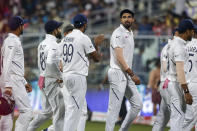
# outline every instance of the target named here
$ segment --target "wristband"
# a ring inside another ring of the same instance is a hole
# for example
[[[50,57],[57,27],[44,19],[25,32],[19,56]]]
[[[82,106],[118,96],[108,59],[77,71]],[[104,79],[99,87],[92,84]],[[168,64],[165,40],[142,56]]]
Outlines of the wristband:
[[[133,71],[129,68],[126,70],[126,74],[127,72],[132,78],[134,75]]]
[[[181,84],[181,86],[183,89],[185,94],[190,92],[189,91],[187,84]]]

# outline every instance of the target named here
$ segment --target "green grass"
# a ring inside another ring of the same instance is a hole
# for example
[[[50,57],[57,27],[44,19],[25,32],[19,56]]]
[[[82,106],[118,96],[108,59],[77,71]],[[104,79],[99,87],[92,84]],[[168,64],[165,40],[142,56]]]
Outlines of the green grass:
[[[86,123],[86,127],[85,131],[104,131],[105,127],[105,123],[103,122],[88,122]],[[132,125],[129,131],[150,131],[152,130],[152,126],[140,125],[134,124],[136,125]],[[37,131],[41,131],[41,130],[46,128],[52,124],[51,120],[46,121],[38,130],[37,128]],[[119,131],[117,130],[121,127],[118,125],[117,124],[114,131]],[[169,128],[167,128],[163,131],[165,131],[169,130]]]

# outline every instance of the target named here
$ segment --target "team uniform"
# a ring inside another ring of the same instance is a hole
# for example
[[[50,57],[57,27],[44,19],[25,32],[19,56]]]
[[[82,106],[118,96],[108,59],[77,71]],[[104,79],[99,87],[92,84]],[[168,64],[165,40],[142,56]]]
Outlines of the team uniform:
[[[95,51],[95,49],[89,37],[76,28],[72,32],[65,37],[64,38],[61,44],[62,51],[63,71],[63,76],[64,86],[66,87],[62,88],[67,91],[67,94],[64,94],[64,96],[67,96],[67,101],[65,102],[67,106],[65,118],[64,129],[64,131],[74,131],[79,130],[77,131],[83,131],[85,130],[85,126],[87,111],[87,106],[85,98],[87,88],[87,84],[86,77],[88,74],[89,63],[88,59],[86,55]],[[80,122],[81,124],[78,123]],[[78,129],[77,128],[78,125]]]
[[[170,47],[170,46],[169,42],[170,44],[171,39],[169,39],[168,42],[163,48],[161,52],[160,61],[161,59],[161,65],[160,78],[160,82],[161,80],[160,86],[159,88],[162,99],[161,100],[160,109],[156,117],[156,122],[155,120],[154,125],[152,131],[163,131],[165,127],[170,119],[170,112],[171,114],[170,107],[170,97],[168,93],[166,88],[163,88],[165,82],[167,78],[166,75],[167,75],[165,71],[164,73],[164,67],[163,62],[165,62],[167,67],[167,62],[168,58],[167,53]]]
[[[25,84],[27,84],[27,83],[24,77],[24,57],[23,50],[20,39],[19,37],[12,33],[9,33],[3,44],[2,51],[2,60],[3,58],[2,67],[2,75],[4,83],[3,82],[3,87],[12,87],[12,95],[14,99],[20,113],[20,114],[16,122],[15,131],[27,131],[27,129],[32,118],[32,111],[29,98],[28,99],[28,95],[26,91]],[[13,119],[11,115],[7,116],[3,116],[6,117],[11,121],[10,119]],[[4,90],[4,88],[2,88],[2,93]]]
[[[167,88],[171,103],[170,108],[171,106],[171,112],[170,127],[172,131],[182,131],[183,129],[184,116],[185,116],[186,103],[185,101],[183,89],[178,81],[176,69],[176,62],[184,62],[185,66],[186,64],[185,64],[188,59],[188,57],[186,49],[186,41],[179,37],[175,37],[170,43],[170,47],[168,57],[168,64],[169,62],[167,77],[170,81]],[[183,68],[186,69],[185,67]]]
[[[195,126],[197,130],[197,124],[196,124],[197,120],[197,87],[197,62],[197,39],[195,38],[193,38],[192,41],[187,44],[187,50],[189,57],[188,63],[187,66],[187,80],[189,92],[191,93],[193,101],[192,105],[187,105],[185,116],[184,126],[184,130],[188,131],[190,130]]]
[[[48,34],[46,34],[46,38],[39,44],[38,49],[38,65],[40,72],[40,76],[45,78],[44,79],[44,86],[41,90],[42,94],[42,112],[36,116],[30,124],[28,131],[33,131],[37,129],[42,123],[49,119],[53,116],[53,126],[55,131],[62,131],[63,129],[65,111],[63,97],[62,93],[60,90],[60,84],[56,81],[61,78],[61,73],[59,67],[60,58],[60,54],[57,42],[55,41],[57,40],[55,36]]]
[[[107,117],[106,122],[106,131],[113,131],[115,124],[117,120],[121,105],[124,95],[126,96],[129,101],[131,105],[131,109],[128,112],[121,126],[120,131],[127,131],[129,128],[131,123],[136,117],[142,107],[142,101],[140,97],[139,93],[135,84],[131,79],[130,76],[123,71],[116,57],[116,55],[114,49],[118,47],[123,48],[123,55],[125,60],[131,69],[132,69],[132,63],[134,48],[133,31],[129,32],[123,25],[120,25],[113,33],[111,38],[110,45],[110,68],[108,71],[108,78],[110,85],[109,104]]]

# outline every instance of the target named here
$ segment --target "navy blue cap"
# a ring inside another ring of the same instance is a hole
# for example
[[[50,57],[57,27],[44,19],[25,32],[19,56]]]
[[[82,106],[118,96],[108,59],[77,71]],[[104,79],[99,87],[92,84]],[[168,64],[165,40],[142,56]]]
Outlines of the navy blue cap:
[[[51,20],[47,22],[46,21],[45,28],[46,33],[50,33],[54,31],[56,29],[60,27],[63,23],[64,22],[60,22],[53,20]]]
[[[192,20],[190,19],[186,19],[182,20],[179,24],[178,29],[179,33],[183,33],[188,30],[193,30],[194,28],[194,24]]]
[[[86,16],[82,14],[80,14],[76,15],[73,19],[73,21],[74,27],[79,28],[85,24],[88,22],[86,21],[88,21]]]
[[[8,25],[11,30],[16,30],[19,26],[23,25],[29,21],[23,19],[22,17],[18,16],[13,16],[15,17],[11,17],[8,22]]]

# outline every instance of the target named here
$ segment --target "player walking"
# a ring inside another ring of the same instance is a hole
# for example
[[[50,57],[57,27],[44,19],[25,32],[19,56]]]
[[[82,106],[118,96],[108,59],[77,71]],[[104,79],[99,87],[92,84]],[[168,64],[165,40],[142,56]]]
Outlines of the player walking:
[[[128,112],[121,126],[120,131],[127,131],[129,128],[131,123],[136,117],[142,107],[142,102],[139,95],[136,85],[140,85],[140,81],[138,77],[133,73],[132,68],[132,63],[134,48],[134,44],[133,33],[131,29],[132,24],[134,21],[134,14],[131,10],[125,9],[120,12],[121,25],[114,31],[111,37],[110,48],[110,68],[108,72],[108,78],[110,85],[110,89],[109,102],[107,118],[106,123],[106,131],[113,131],[120,109],[123,97],[125,95],[129,101],[131,105],[131,109]]]
[[[8,35],[8,36],[4,41],[2,48],[2,61],[1,63],[3,82],[2,86],[3,84],[2,93],[8,95],[14,99],[15,103],[18,108],[20,114],[16,122],[15,131],[27,131],[27,129],[32,118],[32,111],[29,98],[27,92],[32,90],[31,86],[27,83],[24,77],[24,57],[23,50],[19,36],[23,34],[24,24],[27,22],[18,16],[14,16],[9,20],[8,24],[11,31]],[[11,124],[13,117],[11,113],[10,115],[1,117],[2,120],[9,121],[11,125],[7,126],[7,127],[6,131],[10,131],[12,128],[12,122]]]
[[[52,20],[50,21],[49,21],[45,24],[46,38],[39,44],[38,49],[38,65],[40,72],[39,86],[40,86],[42,93],[42,112],[36,116],[32,122],[30,124],[28,131],[35,131],[40,125],[53,116],[53,126],[55,131],[62,131],[63,129],[64,117],[64,105],[63,96],[60,90],[60,84],[61,74],[59,66],[60,60],[60,54],[57,42],[57,38],[61,38],[61,31],[60,27],[63,23]]]
[[[194,36],[192,39],[192,41],[187,44],[187,51],[189,56],[189,60],[187,62],[187,81],[190,94],[192,95],[193,101],[192,105],[187,105],[185,117],[184,126],[184,130],[186,131],[190,131],[195,125],[195,130],[197,131],[197,123],[196,125],[197,119],[197,86],[197,53],[197,28],[195,25]]]
[[[185,70],[184,66],[188,60],[188,56],[186,50],[186,41],[191,41],[192,35],[193,37],[193,32],[194,26],[192,21],[188,19],[186,19],[181,21],[178,27],[178,31],[179,33],[177,37],[176,37],[170,42],[170,46],[168,58],[168,62],[169,64],[167,77],[170,81],[167,88],[169,96],[170,96],[171,104],[171,114],[170,125],[171,131],[182,131],[183,129],[184,116],[185,114],[186,103],[191,105],[192,103],[192,97],[188,89],[187,82],[186,84]]]
[[[171,110],[170,107],[170,97],[167,91],[167,85],[169,81],[167,78],[167,70],[168,62],[167,64],[168,57],[168,53],[170,46],[171,39],[169,39],[168,42],[163,48],[161,52],[161,56],[160,59],[161,63],[160,80],[161,81],[159,89],[160,87],[160,93],[162,98],[159,111],[156,117],[156,122],[155,120],[154,125],[152,131],[163,131],[167,124],[170,119]],[[178,34],[178,29],[175,29],[173,35],[173,40]],[[164,84],[165,82],[165,86]]]
[[[65,87],[67,87],[63,89],[68,91],[67,103],[67,107],[66,111],[64,127],[64,131],[76,131],[79,121],[83,121],[84,125],[80,130],[84,131],[85,129],[85,116],[83,116],[82,111],[85,105],[86,111],[87,109],[85,98],[87,87],[86,77],[88,74],[89,61],[86,55],[90,55],[90,56],[95,62],[99,62],[101,57],[101,56],[98,52],[98,47],[103,40],[105,36],[98,36],[99,40],[98,38],[93,45],[89,37],[86,35],[84,33],[86,29],[87,25],[87,19],[84,15],[80,14],[79,14],[75,16],[73,20],[75,29],[65,37],[61,44],[62,49],[63,73],[63,79]],[[64,96],[66,95],[65,93]]]

